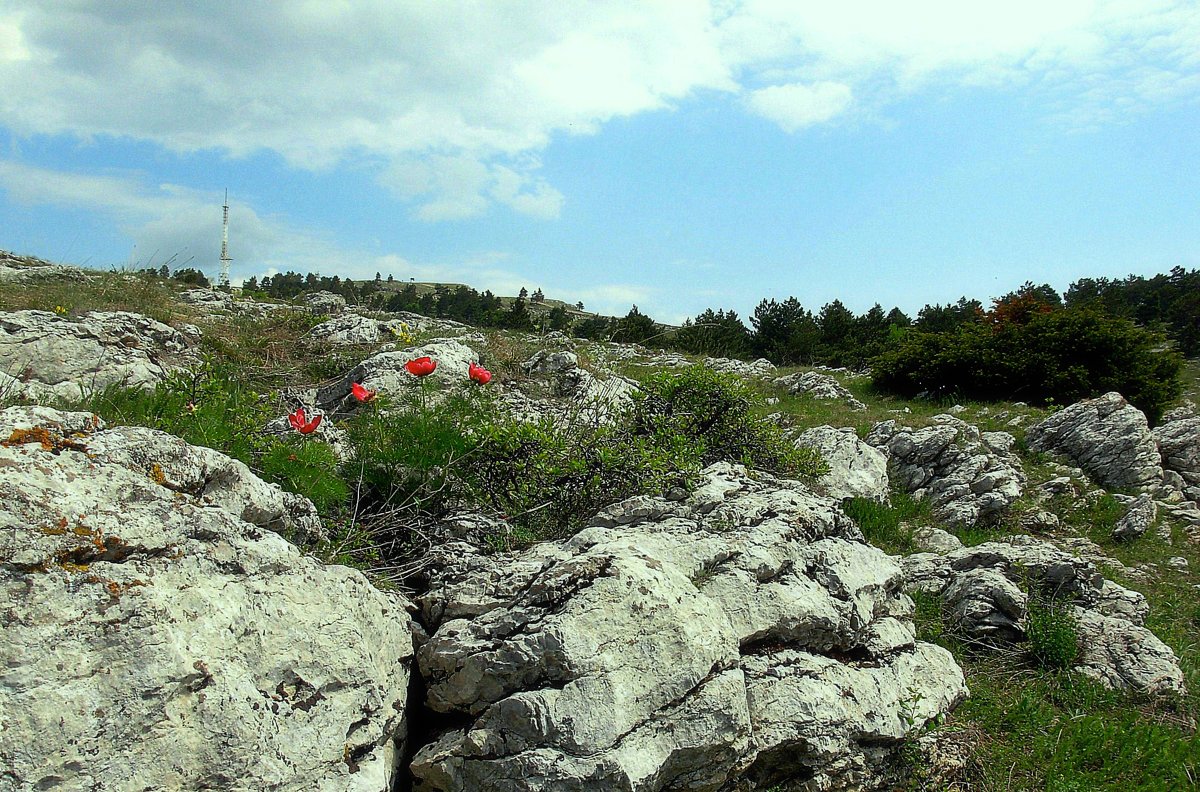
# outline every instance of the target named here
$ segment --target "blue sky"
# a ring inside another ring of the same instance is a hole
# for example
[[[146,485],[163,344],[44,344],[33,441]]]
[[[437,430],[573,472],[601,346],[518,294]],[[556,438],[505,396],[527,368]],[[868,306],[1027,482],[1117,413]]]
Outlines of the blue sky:
[[[510,295],[523,286],[621,315],[634,303],[658,319],[675,322],[711,306],[749,315],[761,298],[795,296],[814,310],[837,297],[859,313],[877,301],[913,313],[925,303],[998,296],[1031,279],[1062,289],[1077,278],[1200,267],[1200,3],[1151,0],[957,1],[801,3],[788,0],[641,2],[276,2],[271,4],[1,0],[0,5],[0,248],[99,267],[177,263],[216,272],[222,196],[229,189],[234,279],[284,270],[456,281]]]

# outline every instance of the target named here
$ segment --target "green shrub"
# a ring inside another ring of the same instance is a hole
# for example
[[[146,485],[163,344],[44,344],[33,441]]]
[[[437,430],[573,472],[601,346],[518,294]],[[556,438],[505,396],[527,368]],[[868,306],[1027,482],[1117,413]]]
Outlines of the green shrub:
[[[509,420],[495,420],[483,429],[480,446],[463,473],[473,497],[501,514],[532,537],[545,538],[567,534],[602,507],[631,496],[646,493],[661,494],[669,485],[682,482],[699,467],[694,448],[674,437],[639,438],[618,427],[575,425],[565,428],[548,421],[532,424]]]
[[[910,397],[923,393],[983,400],[1011,399],[1040,403],[1066,404],[1116,390],[1155,422],[1180,392],[1180,357],[1161,349],[1164,339],[1125,320],[1108,317],[1086,309],[1062,309],[1033,314],[1011,322],[989,321],[967,324],[944,334],[911,330],[874,362],[874,384],[881,389]]]
[[[64,406],[94,412],[111,425],[137,425],[161,430],[176,435],[191,444],[216,449],[257,469],[257,460],[273,441],[261,431],[263,426],[277,415],[269,400],[247,387],[235,367],[208,359],[193,367],[171,375],[151,390],[113,386]]]
[[[636,401],[628,416],[629,425],[634,434],[648,438],[658,447],[693,444],[702,466],[719,461],[738,462],[783,476],[818,476],[828,471],[818,453],[810,449],[797,449],[785,439],[777,425],[754,417],[753,409],[761,404],[761,398],[738,376],[716,372],[704,366],[692,366],[679,373],[654,374],[643,383],[644,392]]]
[[[452,498],[463,494],[461,479],[466,461],[480,443],[475,435],[490,408],[478,388],[468,388],[452,394],[435,407],[423,399],[405,409],[389,403],[384,397],[346,422],[347,438],[354,452],[347,464],[347,478],[361,481],[358,497],[362,509],[371,514],[393,509],[404,509],[437,513]]]
[[[1075,619],[1066,603],[1031,595],[1028,606],[1026,631],[1030,654],[1041,667],[1051,669],[1070,669],[1079,653],[1079,641]]]
[[[276,444],[265,453],[261,460],[262,478],[278,484],[286,490],[300,494],[312,501],[321,515],[330,516],[341,510],[348,503],[350,488],[339,473],[337,459],[331,447],[325,442],[296,436]]]

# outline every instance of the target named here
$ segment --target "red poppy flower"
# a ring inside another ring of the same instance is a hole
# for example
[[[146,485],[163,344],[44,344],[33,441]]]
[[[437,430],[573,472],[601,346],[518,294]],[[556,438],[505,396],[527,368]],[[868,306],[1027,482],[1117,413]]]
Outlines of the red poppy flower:
[[[376,389],[368,389],[360,383],[352,383],[351,391],[355,398],[361,402],[366,402],[372,400],[377,394]]]
[[[308,434],[313,432],[321,423],[323,416],[318,414],[308,421],[304,408],[302,407],[289,415],[289,424],[301,434]]]
[[[429,356],[425,356],[408,361],[405,365],[406,370],[411,374],[418,377],[423,377],[433,373],[437,365]]]
[[[469,367],[468,374],[471,380],[481,385],[486,385],[492,378],[491,372],[476,363],[472,362]]]

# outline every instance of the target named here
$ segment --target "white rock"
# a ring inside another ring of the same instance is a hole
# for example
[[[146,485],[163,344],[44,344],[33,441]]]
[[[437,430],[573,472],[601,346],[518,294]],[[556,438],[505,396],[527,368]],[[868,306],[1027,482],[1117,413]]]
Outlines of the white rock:
[[[794,442],[797,447],[805,447],[817,450],[830,469],[819,481],[831,497],[839,499],[851,497],[861,497],[883,502],[887,501],[889,493],[889,482],[887,470],[887,457],[881,452],[859,439],[853,429],[839,429],[829,426],[822,426],[808,430],[797,436]]]

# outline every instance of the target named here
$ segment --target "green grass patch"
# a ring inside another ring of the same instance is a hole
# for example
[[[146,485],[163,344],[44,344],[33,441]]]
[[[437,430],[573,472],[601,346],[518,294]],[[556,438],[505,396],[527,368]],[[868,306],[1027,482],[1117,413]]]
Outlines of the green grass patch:
[[[906,493],[892,492],[890,505],[865,498],[851,498],[843,501],[843,511],[853,519],[869,542],[891,554],[906,555],[917,550],[913,537],[914,529],[931,523],[930,507],[926,501],[916,499]]]

